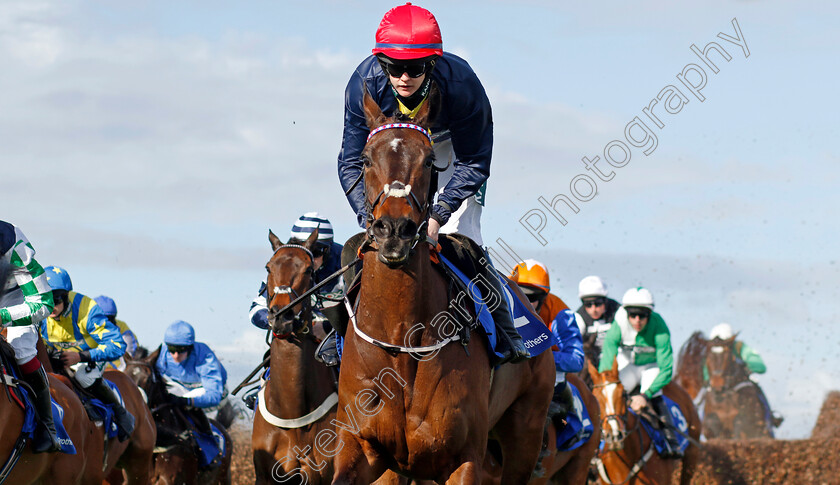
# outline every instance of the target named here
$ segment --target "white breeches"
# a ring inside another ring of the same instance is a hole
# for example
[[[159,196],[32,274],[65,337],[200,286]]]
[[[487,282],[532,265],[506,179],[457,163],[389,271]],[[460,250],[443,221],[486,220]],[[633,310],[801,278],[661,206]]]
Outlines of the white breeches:
[[[92,363],[90,367],[87,362],[80,362],[71,366],[70,365],[71,375],[82,388],[89,388],[97,379],[102,377],[102,368],[106,364],[98,362]]]
[[[632,352],[624,349],[620,349],[616,359],[619,371],[619,378],[625,389],[629,392],[637,386],[640,386],[640,392],[644,394],[649,388],[658,375],[660,370],[656,362],[643,365],[637,365],[632,363]],[[662,392],[660,391],[654,395],[657,396]]]
[[[450,218],[445,225],[438,231],[443,234],[457,233],[469,237],[479,245],[483,245],[480,222],[482,211],[482,207],[477,201],[474,195],[465,200],[457,210],[452,213]],[[449,168],[438,175],[438,195],[441,194],[454,173],[454,162],[455,156],[450,139],[435,144],[436,165],[442,166],[449,161]]]
[[[36,345],[39,335],[37,328],[33,325],[7,327],[7,340],[13,349],[15,354],[15,358],[18,364],[21,365],[29,361],[37,355]]]

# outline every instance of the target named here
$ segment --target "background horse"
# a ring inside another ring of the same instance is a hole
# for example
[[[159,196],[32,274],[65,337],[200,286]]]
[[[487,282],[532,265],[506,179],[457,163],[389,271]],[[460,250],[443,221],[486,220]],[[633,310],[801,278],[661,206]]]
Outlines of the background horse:
[[[142,389],[151,408],[150,419],[156,431],[156,439],[153,443],[154,455],[149,461],[153,469],[150,479],[143,483],[162,485],[182,484],[227,485],[231,483],[230,464],[233,447],[232,440],[224,427],[213,421],[225,438],[225,453],[219,466],[201,471],[196,442],[188,431],[186,419],[181,408],[173,405],[169,402],[166,384],[155,365],[161,351],[159,347],[145,358],[137,359],[127,356],[125,372],[136,385]]]
[[[736,335],[726,340],[716,339],[707,342],[706,364],[709,372],[709,383],[704,401],[704,434],[708,439],[719,438],[740,439],[773,437],[772,425],[769,419],[769,411],[761,397],[761,391],[756,383],[749,379],[749,372],[746,366],[737,356],[734,347]]]
[[[614,361],[612,369],[599,374],[591,362],[587,364],[594,383],[593,391],[602,411],[602,433],[606,445],[599,456],[609,481],[601,477],[601,484],[670,484],[679,461],[675,459],[663,459],[655,452],[651,438],[640,422],[640,417],[635,413],[629,411],[627,404],[627,394],[619,379],[617,365]],[[688,424],[688,435],[695,441],[699,440],[701,423],[690,397],[679,385],[671,382],[662,389],[664,393],[680,406]],[[682,462],[680,481],[681,485],[688,485],[695,470],[699,459],[699,449],[691,443],[686,450]]]
[[[12,465],[11,471],[6,479],[7,483],[19,485],[41,484],[48,485],[91,483],[82,481],[84,477],[85,459],[84,452],[90,442],[88,435],[89,422],[83,406],[75,393],[55,376],[48,373],[51,396],[64,410],[64,426],[77,450],[75,455],[60,453],[50,453],[32,454],[31,449],[31,441],[24,441],[17,463],[11,463],[14,448],[18,445],[24,421],[24,410],[11,395],[14,390],[4,381],[0,385],[4,387],[0,400],[0,458],[3,464],[2,469]],[[14,359],[13,351],[4,338],[0,342],[0,350]],[[4,368],[4,373],[8,375],[9,370]]]
[[[266,265],[269,315],[268,319],[273,336],[270,346],[270,376],[263,386],[254,418],[252,444],[257,485],[275,482],[320,484],[331,482],[333,473],[332,459],[333,445],[316,446],[316,435],[325,440],[335,436],[334,425],[330,423],[336,417],[336,376],[330,368],[315,360],[315,351],[319,342],[313,334],[310,299],[306,299],[291,311],[278,312],[295,298],[312,287],[313,259],[309,251],[317,240],[318,234],[316,229],[302,246],[293,245],[284,246],[276,235],[270,231],[269,238],[274,253]]]
[[[527,483],[533,470],[541,445],[545,418],[553,387],[554,365],[550,351],[519,364],[504,364],[493,373],[483,334],[460,330],[461,341],[454,345],[447,335],[457,332],[458,323],[449,312],[448,284],[430,262],[430,248],[426,241],[426,221],[429,215],[434,156],[428,132],[422,130],[429,124],[429,105],[435,102],[434,86],[429,100],[423,104],[410,127],[376,130],[389,122],[369,95],[364,98],[364,111],[372,135],[362,154],[367,209],[372,218],[369,228],[373,252],[364,252],[358,307],[346,333],[339,386],[339,407],[336,421],[341,447],[336,458],[334,484],[368,484],[389,469],[414,478],[450,483],[476,484],[480,481],[489,432],[500,438],[503,460],[502,483]],[[526,306],[528,301],[518,292]]]
[[[704,385],[703,368],[705,364],[707,351],[707,341],[704,337],[703,333],[696,330],[682,346],[678,354],[677,365],[675,373],[674,381],[680,385],[690,396],[698,407],[702,401],[701,391]]]
[[[550,455],[542,460],[542,465],[546,472],[544,477],[534,478],[528,483],[533,485],[554,484],[572,485],[585,483],[590,466],[591,459],[597,453],[601,438],[601,425],[599,404],[594,395],[581,379],[572,374],[566,374],[567,385],[574,385],[580,393],[583,405],[589,413],[589,418],[594,426],[593,433],[584,444],[575,449],[566,451],[557,451],[556,442],[557,430],[553,422],[549,425],[548,440]]]

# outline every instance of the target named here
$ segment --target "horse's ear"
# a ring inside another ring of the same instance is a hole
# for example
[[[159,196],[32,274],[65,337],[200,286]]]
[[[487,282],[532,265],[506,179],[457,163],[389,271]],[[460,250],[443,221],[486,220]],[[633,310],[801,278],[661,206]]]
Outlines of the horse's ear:
[[[597,367],[593,363],[588,357],[584,358],[587,368],[587,370],[593,381],[593,383],[600,383],[602,379]]]
[[[421,106],[418,112],[413,119],[414,123],[428,129],[432,126],[437,115],[438,108],[440,105],[439,99],[440,95],[436,84],[433,80],[430,84],[430,88],[428,96]]]
[[[609,372],[612,373],[614,373],[616,376],[618,373],[618,368],[617,359],[614,358],[612,366]]]
[[[153,365],[158,359],[162,349],[162,345],[159,345],[157,349],[145,358],[144,361]]]
[[[316,227],[316,228],[310,235],[304,243],[303,246],[311,250],[318,238],[319,232],[319,228]]]
[[[379,106],[373,98],[369,94],[365,86],[363,101],[363,106],[367,127],[372,130],[384,124],[385,118]]]
[[[271,244],[272,250],[275,251],[281,246],[283,245],[282,241],[272,232],[274,231],[269,230],[269,234],[268,237]]]

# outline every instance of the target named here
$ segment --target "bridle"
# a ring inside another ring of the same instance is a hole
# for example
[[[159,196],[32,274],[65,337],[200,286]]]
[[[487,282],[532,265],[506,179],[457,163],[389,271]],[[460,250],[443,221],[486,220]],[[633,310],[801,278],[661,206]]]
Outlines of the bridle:
[[[707,354],[705,363],[708,369],[709,375],[709,384],[707,384],[708,390],[721,395],[725,395],[739,390],[752,385],[753,383],[749,378],[736,382],[735,379],[739,377],[737,371],[738,359],[734,354],[733,349],[731,345],[713,345],[710,350],[712,354],[719,354],[723,353],[727,356],[724,361],[725,365],[719,369],[713,369],[708,366],[708,354]],[[718,389],[712,388],[711,383],[712,377],[721,378],[724,384]],[[730,370],[734,366],[735,370]]]
[[[269,336],[278,339],[289,339],[294,336],[302,338],[311,333],[312,317],[312,308],[310,299],[305,299],[302,303],[301,308],[298,312],[293,314],[289,319],[292,323],[292,329],[289,333],[279,334],[272,323],[270,330],[266,335],[266,343],[270,345]],[[290,294],[290,301],[296,299],[300,296],[295,289],[288,285],[279,285],[272,288],[266,287],[267,300],[266,304],[270,312],[271,302],[275,295]],[[295,244],[286,244],[278,247],[273,253],[272,258],[282,249],[299,249],[304,251],[309,258],[310,263],[307,269],[314,274],[314,255],[309,249],[303,246]],[[312,285],[312,279],[310,278],[310,288]],[[286,314],[290,311],[286,309]]]
[[[641,417],[637,417],[634,427],[628,430],[628,421],[627,414],[631,411],[627,410],[624,414],[611,414],[604,417],[604,422],[619,422],[624,426],[619,426],[618,438],[614,438],[608,434],[603,439],[609,445],[613,445],[610,449],[604,451],[617,452],[623,450],[626,438],[634,433],[638,434],[639,442],[639,450],[643,449],[644,442],[640,427]],[[621,482],[614,482],[609,476],[601,458],[597,455],[593,458],[600,476],[603,481],[613,485],[621,485],[628,482],[641,471],[652,456],[654,451],[653,439],[651,440],[647,451],[632,465],[624,460],[624,457],[620,454],[615,455],[621,460],[628,469],[627,476]],[[602,388],[611,384],[620,384],[620,381],[609,381],[598,384],[594,384],[591,389]],[[626,390],[624,394],[626,399]]]
[[[373,224],[376,220],[373,213],[377,206],[384,203],[390,197],[405,198],[412,210],[421,214],[422,222],[418,226],[409,249],[413,251],[419,241],[426,240],[425,234],[431,209],[432,191],[431,186],[425,203],[421,203],[413,191],[410,184],[395,180],[390,183],[384,184],[383,188],[371,202],[365,193],[365,207],[367,215],[367,239],[376,243],[376,238],[372,230]],[[373,136],[388,129],[409,129],[418,131],[425,135],[431,150],[431,156],[426,164],[427,168],[433,171],[441,171],[446,169],[439,169],[434,164],[434,144],[431,133],[421,126],[413,123],[399,122],[401,123],[388,123],[380,126],[371,131],[367,138],[368,144]]]

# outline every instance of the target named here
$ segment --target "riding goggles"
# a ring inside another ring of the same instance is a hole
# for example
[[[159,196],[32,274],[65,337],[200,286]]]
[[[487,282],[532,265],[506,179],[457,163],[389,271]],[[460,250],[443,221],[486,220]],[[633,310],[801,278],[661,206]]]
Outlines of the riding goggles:
[[[582,302],[584,307],[588,307],[586,308],[593,307],[603,305],[606,303],[606,299],[601,297],[597,298],[584,300]]]
[[[385,72],[390,76],[396,78],[402,77],[402,73],[406,73],[410,78],[417,78],[426,73],[433,63],[431,62],[427,62],[411,64],[391,64],[380,60],[380,64],[384,72]]]
[[[627,312],[628,319],[633,318],[638,318],[647,319],[650,315],[650,311],[642,309],[628,309]]]
[[[186,353],[192,351],[193,347],[192,345],[179,345],[167,344],[167,349],[171,354],[178,353]]]

